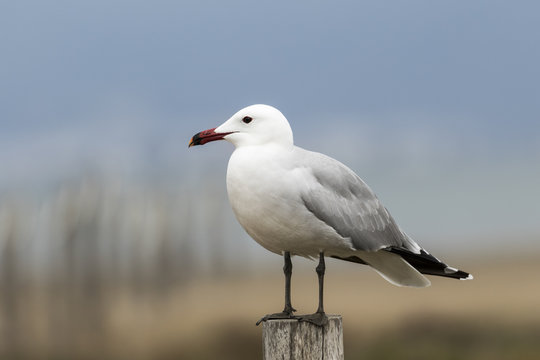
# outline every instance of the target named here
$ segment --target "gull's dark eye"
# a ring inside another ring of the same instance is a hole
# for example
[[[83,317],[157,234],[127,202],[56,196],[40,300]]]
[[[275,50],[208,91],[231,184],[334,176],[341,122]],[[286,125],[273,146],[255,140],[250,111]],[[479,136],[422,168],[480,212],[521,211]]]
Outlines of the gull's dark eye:
[[[252,117],[246,116],[241,120],[245,123],[248,124],[253,120]]]

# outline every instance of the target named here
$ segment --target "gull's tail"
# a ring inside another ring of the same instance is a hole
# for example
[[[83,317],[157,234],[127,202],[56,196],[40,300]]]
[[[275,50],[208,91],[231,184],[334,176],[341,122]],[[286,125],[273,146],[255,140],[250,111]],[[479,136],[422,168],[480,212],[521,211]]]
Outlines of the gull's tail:
[[[386,251],[378,251],[374,252],[363,252],[359,253],[359,257],[381,275],[385,279],[391,283],[398,286],[421,287],[426,287],[431,285],[430,281],[400,256]]]
[[[423,274],[441,276],[465,280],[472,279],[472,275],[463,271],[452,268],[437,259],[422,249],[419,255],[406,249],[392,247],[373,252],[358,251],[355,256],[345,257],[333,256],[337,258],[344,260],[369,265],[385,279],[396,286],[425,287],[430,286],[430,282]]]

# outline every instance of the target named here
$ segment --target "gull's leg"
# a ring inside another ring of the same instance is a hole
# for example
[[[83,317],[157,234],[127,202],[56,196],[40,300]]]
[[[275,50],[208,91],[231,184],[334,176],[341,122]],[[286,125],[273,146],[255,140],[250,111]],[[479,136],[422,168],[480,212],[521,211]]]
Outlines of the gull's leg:
[[[256,325],[259,325],[261,322],[273,319],[292,319],[296,318],[293,314],[294,311],[296,311],[291,304],[291,287],[292,265],[290,252],[286,251],[284,254],[284,265],[283,269],[285,277],[285,303],[284,310],[280,313],[270,314],[266,315],[257,322]]]
[[[321,252],[319,255],[319,263],[316,270],[318,276],[319,288],[319,304],[316,313],[309,315],[303,315],[299,316],[299,320],[302,321],[310,322],[318,326],[323,326],[328,323],[328,319],[324,311],[323,298],[324,277],[325,271],[325,266],[324,253]]]
[[[285,304],[283,312],[290,315],[297,310],[293,308],[291,304],[291,284],[292,268],[292,264],[290,254],[290,252],[284,252],[284,265],[283,269],[285,277]]]
[[[317,311],[317,313],[321,313],[324,314],[323,297],[324,280],[325,270],[325,265],[324,254],[320,252],[319,259],[319,263],[317,267],[316,266],[316,271],[318,276],[319,290],[319,303]]]

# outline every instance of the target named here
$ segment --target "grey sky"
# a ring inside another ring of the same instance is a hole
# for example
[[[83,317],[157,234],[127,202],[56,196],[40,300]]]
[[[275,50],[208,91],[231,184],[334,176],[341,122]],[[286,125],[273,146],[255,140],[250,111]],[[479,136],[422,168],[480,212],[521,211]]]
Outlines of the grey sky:
[[[318,114],[392,114],[402,112],[454,115],[458,126],[470,121],[493,125],[493,132],[505,127],[507,121],[537,127],[534,115],[538,114],[540,49],[537,45],[540,6],[533,2],[473,1],[304,2],[262,3],[243,2],[173,1],[141,2],[134,1],[52,2],[3,2],[1,14],[2,52],[2,99],[9,118],[29,125],[67,121],[106,104],[113,96],[144,102],[162,116],[176,117],[226,113],[246,104],[262,101],[277,104],[289,114],[306,118]]]

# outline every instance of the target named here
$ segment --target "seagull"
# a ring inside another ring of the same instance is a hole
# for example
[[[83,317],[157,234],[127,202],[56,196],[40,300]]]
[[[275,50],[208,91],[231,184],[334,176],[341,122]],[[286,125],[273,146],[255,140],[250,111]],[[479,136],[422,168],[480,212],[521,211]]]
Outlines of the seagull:
[[[309,151],[294,145],[292,130],[286,117],[277,109],[268,105],[257,104],[249,106],[239,111],[217,128],[202,131],[194,135],[189,143],[189,147],[224,139],[236,147],[229,160],[226,179],[228,196],[233,211],[239,223],[254,240],[269,251],[284,256],[285,304],[282,312],[265,315],[258,323],[272,319],[295,319],[323,326],[329,322],[323,307],[323,289],[325,269],[325,256],[369,266],[389,282],[397,286],[420,287],[430,286],[430,282],[423,274],[459,279],[473,279],[472,275],[447,265],[422,248],[402,230],[366,183],[354,172],[339,161],[320,153]],[[292,255],[319,260],[316,270],[319,286],[318,310],[313,314],[295,316],[291,300]]]

